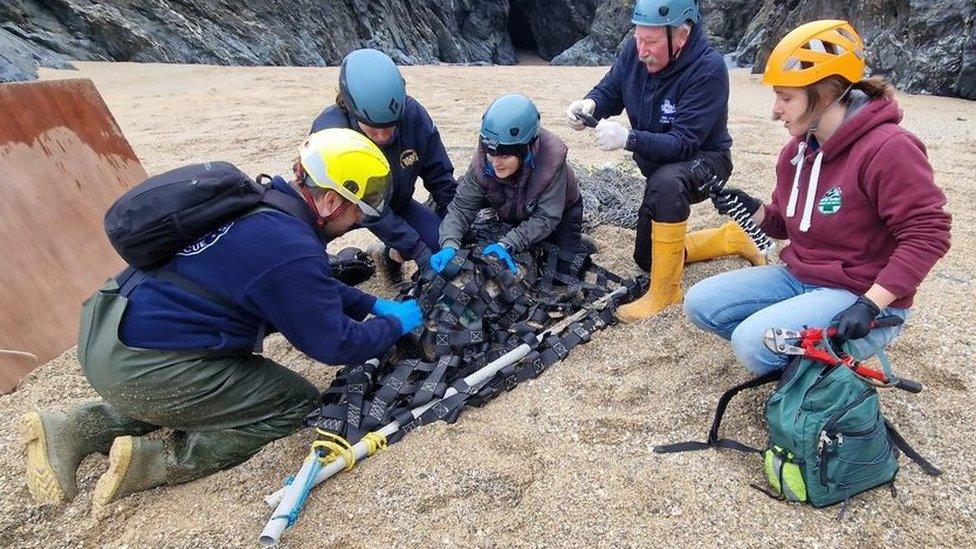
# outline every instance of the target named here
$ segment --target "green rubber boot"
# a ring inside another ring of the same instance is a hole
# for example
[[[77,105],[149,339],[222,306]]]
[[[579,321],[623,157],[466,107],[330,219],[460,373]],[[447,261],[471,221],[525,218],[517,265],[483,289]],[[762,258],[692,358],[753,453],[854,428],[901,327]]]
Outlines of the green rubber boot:
[[[37,503],[62,503],[72,500],[78,493],[76,474],[77,469],[82,460],[95,450],[80,436],[74,423],[62,412],[45,412],[33,411],[23,415],[21,419],[26,449],[26,477],[29,491]]]
[[[116,438],[109,453],[109,469],[98,479],[93,498],[93,502],[100,505],[108,504],[128,495],[160,486],[166,483],[166,472],[164,446],[162,440],[151,440],[144,437],[123,436]]]

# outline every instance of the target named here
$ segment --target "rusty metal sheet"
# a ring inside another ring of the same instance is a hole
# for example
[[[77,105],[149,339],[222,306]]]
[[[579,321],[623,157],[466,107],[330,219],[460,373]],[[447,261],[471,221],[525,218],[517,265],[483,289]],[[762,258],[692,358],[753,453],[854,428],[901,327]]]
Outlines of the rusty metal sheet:
[[[92,82],[87,79],[0,84],[0,312],[0,392],[12,390],[25,373],[59,355],[76,342],[81,302],[124,265],[109,244],[102,227],[103,215],[115,198],[147,176],[142,166]]]

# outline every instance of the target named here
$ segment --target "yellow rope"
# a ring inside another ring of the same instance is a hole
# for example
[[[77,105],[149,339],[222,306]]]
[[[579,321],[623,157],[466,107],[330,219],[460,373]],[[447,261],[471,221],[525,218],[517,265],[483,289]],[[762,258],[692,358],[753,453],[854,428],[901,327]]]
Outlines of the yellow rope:
[[[346,465],[345,470],[351,470],[356,462],[356,457],[349,442],[339,435],[317,428],[316,430],[321,438],[312,443],[312,450],[323,448],[327,450],[327,453],[319,458],[324,465],[332,462],[341,457],[345,460]]]
[[[363,436],[361,440],[363,442],[367,445],[367,455],[371,456],[375,454],[376,452],[385,450],[387,447],[387,437],[379,432],[370,432]]]

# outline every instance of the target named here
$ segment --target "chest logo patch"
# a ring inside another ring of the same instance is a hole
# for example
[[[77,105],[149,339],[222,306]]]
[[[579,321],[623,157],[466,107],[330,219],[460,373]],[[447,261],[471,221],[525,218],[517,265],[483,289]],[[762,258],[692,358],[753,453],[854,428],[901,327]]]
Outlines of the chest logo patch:
[[[833,187],[827,191],[818,203],[818,210],[825,215],[832,215],[841,209],[842,205],[842,193],[840,187]]]
[[[419,160],[419,156],[417,152],[413,149],[407,149],[402,152],[400,156],[400,162],[401,168],[406,169],[416,164]]]
[[[227,233],[234,223],[232,222],[207,234],[196,242],[187,246],[175,255],[188,256],[196,255],[203,252],[208,248],[217,243],[220,238]]]
[[[669,99],[665,99],[662,103],[660,108],[661,114],[660,119],[660,123],[665,124],[672,124],[675,120],[677,109],[674,103]]]

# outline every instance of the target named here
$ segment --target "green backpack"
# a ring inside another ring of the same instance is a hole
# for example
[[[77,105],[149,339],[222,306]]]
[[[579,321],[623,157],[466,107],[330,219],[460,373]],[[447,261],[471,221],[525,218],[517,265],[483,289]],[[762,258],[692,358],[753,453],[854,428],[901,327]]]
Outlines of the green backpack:
[[[713,423],[706,442],[693,441],[654,447],[656,453],[672,453],[716,447],[761,454],[766,475],[772,490],[763,492],[786,501],[807,502],[816,507],[823,507],[846,501],[856,494],[881,485],[892,484],[899,469],[898,460],[899,450],[922,467],[927,474],[937,476],[942,472],[911,448],[882,414],[875,385],[866,381],[845,365],[832,366],[805,357],[796,357],[785,369],[760,376],[729,389],[720,398]],[[775,381],[779,383],[765,406],[769,437],[767,448],[762,451],[737,441],[718,437],[718,430],[727,405],[733,396],[744,389],[760,386]],[[893,386],[916,392],[922,387],[914,382],[899,381],[892,374],[883,350],[878,355]]]

